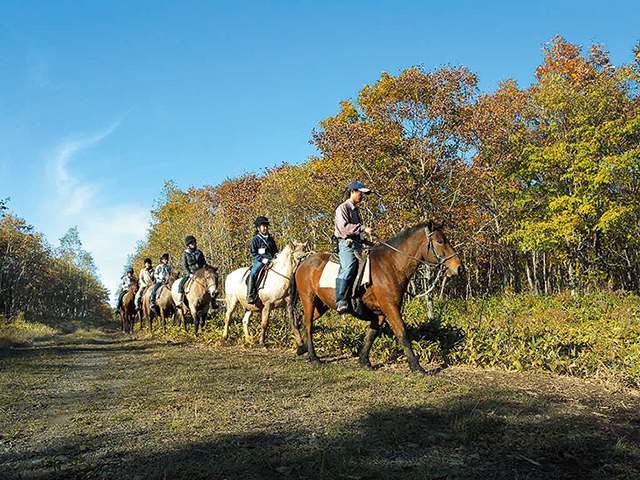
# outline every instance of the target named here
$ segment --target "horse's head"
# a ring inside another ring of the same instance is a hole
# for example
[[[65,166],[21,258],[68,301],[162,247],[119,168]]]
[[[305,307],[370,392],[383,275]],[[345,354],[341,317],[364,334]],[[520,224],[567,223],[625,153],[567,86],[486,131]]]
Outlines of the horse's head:
[[[206,264],[203,268],[203,276],[205,281],[206,287],[212,297],[216,296],[218,292],[219,277],[217,272],[217,268]]]
[[[307,242],[301,243],[300,243],[293,241],[294,242],[290,242],[290,244],[292,251],[292,256],[294,260],[297,260],[302,257],[305,253],[307,245]]]
[[[464,267],[460,258],[455,250],[446,237],[443,232],[443,223],[437,224],[431,220],[427,224],[425,231],[428,239],[428,243],[426,255],[426,260],[433,263],[447,268],[445,272],[448,277],[459,275],[463,272]]]

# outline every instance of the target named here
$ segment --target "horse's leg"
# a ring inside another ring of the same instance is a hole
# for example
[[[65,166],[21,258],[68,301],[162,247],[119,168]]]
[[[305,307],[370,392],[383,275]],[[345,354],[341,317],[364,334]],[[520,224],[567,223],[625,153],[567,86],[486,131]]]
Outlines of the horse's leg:
[[[380,331],[380,328],[384,321],[385,317],[383,316],[379,316],[378,320],[370,322],[370,326],[361,351],[360,353],[359,360],[360,365],[366,368],[371,368],[372,366],[369,357],[370,351],[374,342],[378,336]]]
[[[245,314],[244,314],[242,322],[246,345],[251,343],[251,337],[250,335],[248,325],[249,327],[249,322],[253,313],[251,310],[246,310]]]
[[[197,336],[199,335],[198,328],[199,330],[199,315],[198,311],[195,308],[191,310],[191,314],[193,319],[194,325],[194,335]]]
[[[229,328],[231,317],[237,306],[239,302],[237,297],[229,295],[227,298],[227,304],[228,306],[225,318],[225,323],[222,337],[221,341],[221,345],[225,345],[228,339],[229,333]]]
[[[409,364],[410,370],[414,373],[426,373],[420,364],[413,352],[410,340],[407,334],[405,326],[400,313],[399,308],[394,305],[383,309],[390,324],[400,344],[403,348]]]
[[[269,303],[265,304],[262,310],[261,328],[261,332],[259,342],[260,347],[265,347],[265,339],[269,321],[269,317],[272,310],[272,303],[268,302]]]
[[[185,316],[182,307],[175,309],[178,314],[178,326],[182,325],[186,333],[188,331],[187,329]]]
[[[312,335],[313,325],[313,321],[321,316],[324,312],[319,310],[319,299],[314,294],[310,293],[309,295],[302,299],[304,313],[303,318],[303,322],[306,340],[306,344],[309,357],[309,360],[314,363],[320,363],[320,360],[317,356],[314,348]]]

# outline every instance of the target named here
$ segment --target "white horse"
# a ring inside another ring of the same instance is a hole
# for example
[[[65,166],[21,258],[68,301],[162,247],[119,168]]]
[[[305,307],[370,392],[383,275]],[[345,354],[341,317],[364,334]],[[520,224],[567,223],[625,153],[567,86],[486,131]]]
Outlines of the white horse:
[[[225,344],[228,338],[231,315],[240,303],[245,310],[243,323],[245,342],[250,343],[251,339],[248,328],[249,320],[254,313],[261,313],[262,318],[259,344],[264,347],[265,337],[271,311],[288,305],[290,297],[290,281],[296,261],[303,255],[306,244],[293,242],[286,245],[273,261],[273,265],[268,271],[265,280],[260,283],[258,293],[255,304],[248,304],[246,299],[247,293],[247,287],[245,281],[249,268],[241,268],[234,271],[227,276],[225,283],[225,294],[227,309],[224,330],[221,345]],[[296,328],[292,329],[297,341],[300,335]]]

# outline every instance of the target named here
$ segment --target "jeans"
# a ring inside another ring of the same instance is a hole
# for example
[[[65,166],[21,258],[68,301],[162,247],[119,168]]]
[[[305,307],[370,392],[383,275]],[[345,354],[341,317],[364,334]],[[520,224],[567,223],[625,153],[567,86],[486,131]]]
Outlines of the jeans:
[[[350,245],[342,238],[339,243],[339,254],[341,269],[336,279],[336,301],[337,307],[346,306],[349,289],[354,278],[357,274],[358,266],[358,260],[354,251],[362,249],[362,244],[356,241],[350,242]]]
[[[249,273],[250,278],[251,277],[256,278],[260,270],[264,267],[263,263],[257,260],[254,260],[253,264]]]
[[[185,274],[182,278],[179,285],[178,292],[180,293],[184,293],[184,284],[186,281],[190,276],[189,274]]]
[[[339,243],[339,255],[341,267],[340,273],[339,273],[337,278],[350,282],[357,273],[358,265],[358,261],[354,252],[356,250],[362,250],[362,244],[358,242],[354,241],[347,247],[345,240],[341,239]]]
[[[151,296],[150,298],[151,302],[155,303],[155,298],[157,289],[161,286],[163,282],[162,281],[160,282],[156,282],[153,287],[151,292]]]

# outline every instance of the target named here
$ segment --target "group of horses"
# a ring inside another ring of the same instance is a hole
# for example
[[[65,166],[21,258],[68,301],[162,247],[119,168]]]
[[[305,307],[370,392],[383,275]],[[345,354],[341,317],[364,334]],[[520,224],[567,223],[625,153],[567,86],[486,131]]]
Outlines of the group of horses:
[[[270,314],[275,309],[287,307],[292,331],[296,342],[298,356],[307,353],[311,362],[319,362],[313,343],[313,322],[330,309],[336,309],[334,288],[324,286],[320,280],[324,268],[330,260],[330,254],[325,252],[305,252],[305,244],[291,242],[285,246],[270,266],[258,291],[258,298],[254,304],[247,303],[245,279],[249,268],[237,269],[228,275],[225,282],[226,313],[224,330],[221,343],[225,345],[229,336],[229,326],[233,312],[240,306],[244,307],[243,325],[245,341],[250,343],[249,322],[254,314],[261,314],[261,329],[259,344],[264,347]],[[421,264],[426,264],[449,277],[459,275],[463,270],[462,261],[444,234],[442,225],[429,221],[405,230],[387,242],[380,242],[369,250],[370,270],[370,285],[363,294],[364,314],[360,313],[359,318],[369,322],[369,328],[359,358],[360,365],[370,368],[369,354],[384,322],[388,321],[406,356],[411,372],[424,372],[413,351],[401,313],[401,306],[411,278]],[[190,284],[186,287],[183,305],[176,309],[178,278],[158,288],[156,295],[157,313],[150,306],[151,287],[144,292],[140,317],[141,329],[145,318],[151,331],[153,316],[159,316],[164,328],[168,317],[178,314],[182,325],[187,329],[185,311],[189,311],[193,319],[196,333],[203,327],[206,315],[210,308],[215,308],[218,292],[219,276],[216,268],[206,265],[195,273]],[[124,331],[131,332],[137,314],[133,300],[135,293],[133,288],[124,296],[120,310]],[[300,301],[303,310],[302,323],[298,318],[297,305]]]

